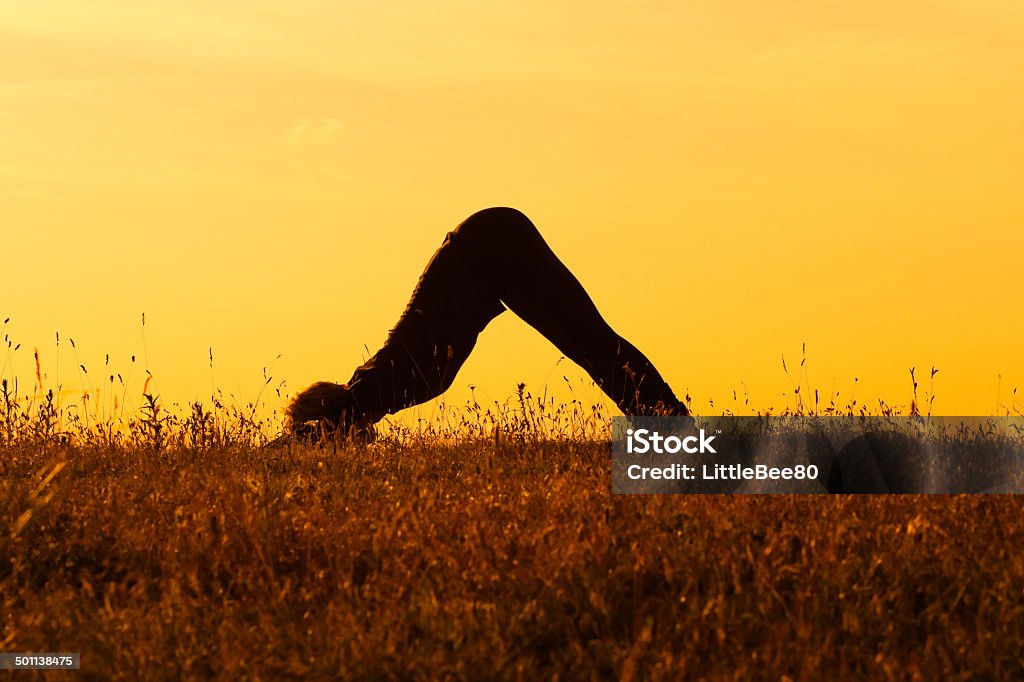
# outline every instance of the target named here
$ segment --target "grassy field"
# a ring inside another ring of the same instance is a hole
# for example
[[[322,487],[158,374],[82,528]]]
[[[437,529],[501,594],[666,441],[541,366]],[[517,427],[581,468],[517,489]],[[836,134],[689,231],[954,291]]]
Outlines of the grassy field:
[[[908,679],[1020,678],[1024,673],[1024,525],[1017,500],[1004,496],[611,496],[608,443],[581,438],[529,439],[506,436],[452,440],[435,437],[389,438],[374,444],[283,445],[266,449],[228,441],[153,444],[15,440],[0,447],[0,651],[81,651],[82,671],[50,674],[52,679],[522,679],[816,679],[839,676]]]

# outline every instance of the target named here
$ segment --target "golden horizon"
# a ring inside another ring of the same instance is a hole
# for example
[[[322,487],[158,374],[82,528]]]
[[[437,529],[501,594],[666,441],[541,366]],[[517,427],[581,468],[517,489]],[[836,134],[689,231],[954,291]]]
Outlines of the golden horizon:
[[[608,5],[484,5],[449,0],[430,6],[253,2],[237,8],[189,1],[171,6],[47,0],[0,9],[0,55],[8,67],[0,84],[0,199],[5,207],[2,253],[7,290],[0,318],[11,318],[2,376],[31,382],[36,346],[48,381],[95,390],[136,356],[131,382],[142,382],[146,364],[165,399],[187,403],[220,388],[251,401],[264,386],[264,368],[292,394],[317,379],[343,381],[380,344],[403,310],[416,279],[447,231],[478,208],[508,204],[525,212],[586,288],[610,324],[651,358],[679,396],[690,394],[699,413],[735,408],[747,391],[758,410],[791,401],[804,342],[807,346],[805,389],[909,406],[911,366],[921,381],[936,366],[934,413],[986,415],[1024,407],[1013,391],[1024,379],[1024,323],[1012,305],[1023,288],[1019,272],[1024,204],[1019,198],[1024,112],[1024,7],[1005,1],[933,0],[922,5],[785,2],[781,6],[653,3],[627,11]],[[446,400],[459,405],[471,394],[504,400],[519,382],[567,400],[586,375],[525,324],[506,313],[484,331]]]

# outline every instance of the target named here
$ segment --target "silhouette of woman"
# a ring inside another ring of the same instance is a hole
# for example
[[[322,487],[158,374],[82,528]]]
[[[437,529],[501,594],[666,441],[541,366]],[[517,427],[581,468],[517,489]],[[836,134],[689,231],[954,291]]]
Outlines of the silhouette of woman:
[[[426,267],[405,310],[381,349],[357,370],[346,385],[320,381],[299,394],[286,410],[292,430],[300,431],[319,424],[328,430],[365,427],[398,410],[433,399],[448,389],[485,326],[507,308],[535,328],[569,358],[582,367],[626,415],[687,415],[687,410],[649,360],[607,324],[580,283],[550,249],[532,222],[518,210],[500,207],[485,209],[470,216],[448,235]]]

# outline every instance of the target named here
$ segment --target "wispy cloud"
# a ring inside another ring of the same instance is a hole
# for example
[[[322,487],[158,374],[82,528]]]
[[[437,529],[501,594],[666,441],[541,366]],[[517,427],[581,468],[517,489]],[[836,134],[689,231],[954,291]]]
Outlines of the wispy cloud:
[[[294,121],[290,127],[285,131],[283,138],[286,145],[291,152],[295,153],[301,151],[305,148],[332,144],[337,140],[344,126],[338,118],[327,118],[319,119],[301,118]]]
[[[344,125],[339,119],[331,117],[321,118],[312,118],[304,117],[295,120],[283,133],[283,142],[288,151],[288,160],[292,168],[300,171],[319,173],[335,177],[341,175],[341,168],[339,164],[340,144],[343,140]]]

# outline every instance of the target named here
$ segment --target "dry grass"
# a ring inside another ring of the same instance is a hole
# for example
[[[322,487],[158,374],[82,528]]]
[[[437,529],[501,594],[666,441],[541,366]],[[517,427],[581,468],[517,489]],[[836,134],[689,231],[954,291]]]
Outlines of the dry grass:
[[[11,444],[0,450],[0,650],[82,651],[83,679],[648,679],[708,676],[722,679],[856,677],[994,679],[1024,676],[1024,566],[1020,506],[1012,497],[670,497],[610,496],[608,444],[582,440],[532,440],[507,436],[452,444],[415,438],[371,445],[292,446],[270,450],[241,446],[148,448]]]
[[[62,389],[47,391],[37,363],[33,395],[22,398],[4,363],[0,400],[0,651],[80,651],[82,671],[35,675],[55,679],[623,679],[1018,678],[1024,676],[1024,563],[1019,550],[1024,532],[1019,503],[1010,496],[611,496],[607,417],[598,406],[532,397],[522,389],[503,404],[442,407],[431,421],[385,425],[384,438],[369,446],[337,442],[266,447],[281,423],[267,404],[233,405],[218,394],[210,404],[166,409],[146,382],[140,406],[126,411],[128,380],[106,368],[109,403],[91,399],[86,368],[81,365],[82,401],[61,406]],[[793,383],[796,405],[770,411],[776,414],[863,414],[855,398],[810,390],[803,362]],[[735,397],[720,413],[749,411],[749,400]],[[896,413],[881,402],[877,413]]]

